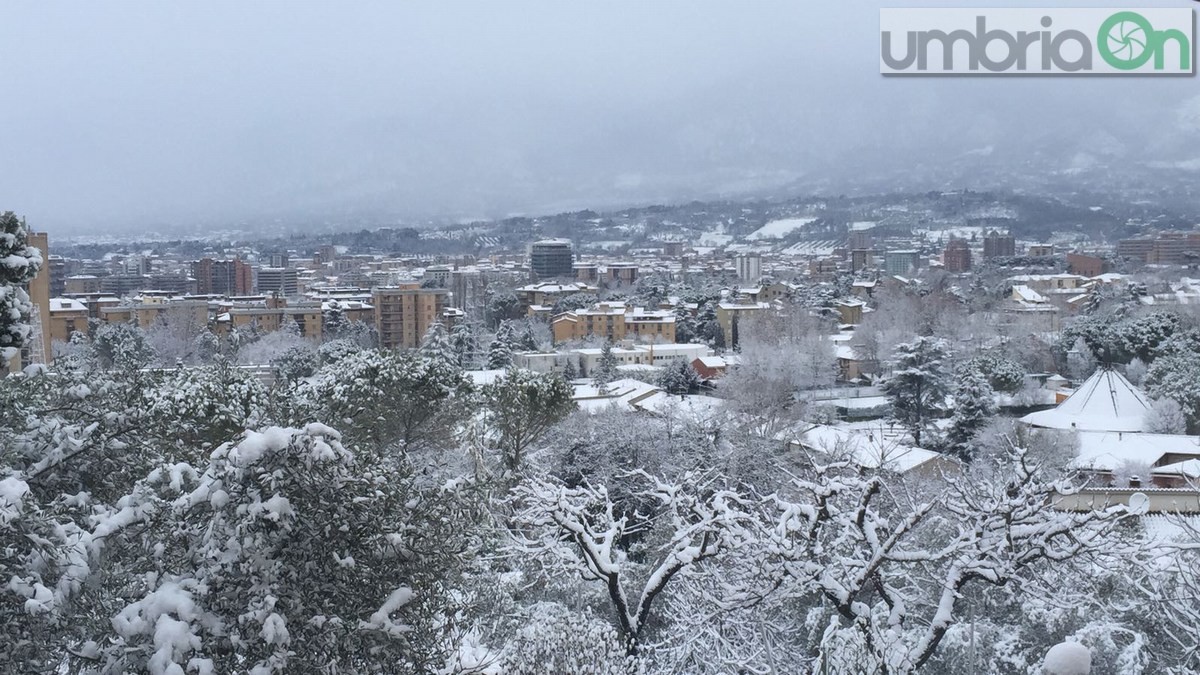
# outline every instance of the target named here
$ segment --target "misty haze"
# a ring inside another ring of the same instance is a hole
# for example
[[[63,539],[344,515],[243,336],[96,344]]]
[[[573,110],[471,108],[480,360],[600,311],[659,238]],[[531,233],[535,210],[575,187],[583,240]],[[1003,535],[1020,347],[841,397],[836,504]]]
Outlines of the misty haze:
[[[7,36],[0,48],[0,82],[10,102],[0,110],[0,202],[60,234],[81,234],[101,227],[133,232],[146,227],[194,232],[217,225],[252,227],[279,222],[307,227],[486,218],[710,198],[775,197],[901,185],[918,189],[1041,185],[1046,179],[1103,180],[1115,167],[1144,179],[1168,165],[1181,184],[1191,183],[1200,161],[1200,104],[1192,78],[949,80],[892,80],[878,75],[878,4],[855,0],[843,3],[618,3],[561,5],[548,3],[458,3],[451,8],[395,3],[316,4],[124,4],[113,7],[8,3],[0,12]]]

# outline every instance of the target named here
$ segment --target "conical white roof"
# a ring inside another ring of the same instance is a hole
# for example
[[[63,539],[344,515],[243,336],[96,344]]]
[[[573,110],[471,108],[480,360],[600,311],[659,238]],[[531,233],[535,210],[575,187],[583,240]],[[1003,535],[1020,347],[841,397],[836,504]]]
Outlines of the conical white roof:
[[[1085,381],[1073,394],[1054,409],[1032,413],[1020,420],[1032,426],[1057,429],[1077,429],[1083,431],[1107,431],[1140,432],[1144,430],[1144,419],[1151,406],[1148,398],[1122,375],[1114,370],[1102,367]]]

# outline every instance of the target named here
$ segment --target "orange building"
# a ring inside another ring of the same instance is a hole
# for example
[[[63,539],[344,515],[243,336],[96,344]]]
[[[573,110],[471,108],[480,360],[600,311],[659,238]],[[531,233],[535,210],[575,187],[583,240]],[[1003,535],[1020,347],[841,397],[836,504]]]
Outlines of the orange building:
[[[551,324],[553,339],[555,343],[577,340],[592,336],[598,336],[614,342],[630,338],[663,343],[674,343],[676,338],[674,313],[666,311],[655,311],[628,307],[622,303],[601,303],[590,309],[564,313],[554,318]]]
[[[447,304],[449,292],[445,289],[431,288],[421,288],[420,283],[410,282],[391,287],[381,287],[373,290],[372,300],[375,321],[381,348],[417,348],[426,331],[433,322],[442,320]]]

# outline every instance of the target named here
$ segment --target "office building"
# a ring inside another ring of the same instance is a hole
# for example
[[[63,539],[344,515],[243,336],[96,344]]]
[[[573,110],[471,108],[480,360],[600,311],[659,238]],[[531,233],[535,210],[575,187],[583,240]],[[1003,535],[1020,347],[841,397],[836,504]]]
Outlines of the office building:
[[[298,272],[295,268],[275,267],[263,267],[258,269],[257,280],[257,292],[265,294],[270,293],[275,293],[285,297],[293,297],[299,294],[299,283]]]
[[[541,279],[573,276],[573,266],[574,258],[571,244],[568,240],[556,239],[537,241],[531,245],[530,254],[530,265],[533,276]]]

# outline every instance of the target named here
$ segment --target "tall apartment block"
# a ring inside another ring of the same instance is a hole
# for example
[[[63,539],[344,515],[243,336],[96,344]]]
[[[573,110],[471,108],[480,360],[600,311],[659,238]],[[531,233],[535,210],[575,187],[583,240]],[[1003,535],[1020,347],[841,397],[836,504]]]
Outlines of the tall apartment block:
[[[245,296],[254,293],[252,267],[238,259],[230,260],[216,260],[205,258],[192,263],[192,275],[196,281],[196,292],[201,295]]]
[[[391,287],[380,287],[373,290],[372,301],[375,311],[375,321],[381,348],[417,348],[426,331],[433,322],[441,320],[448,301],[448,290],[436,288],[421,288],[419,283],[413,282]]]

